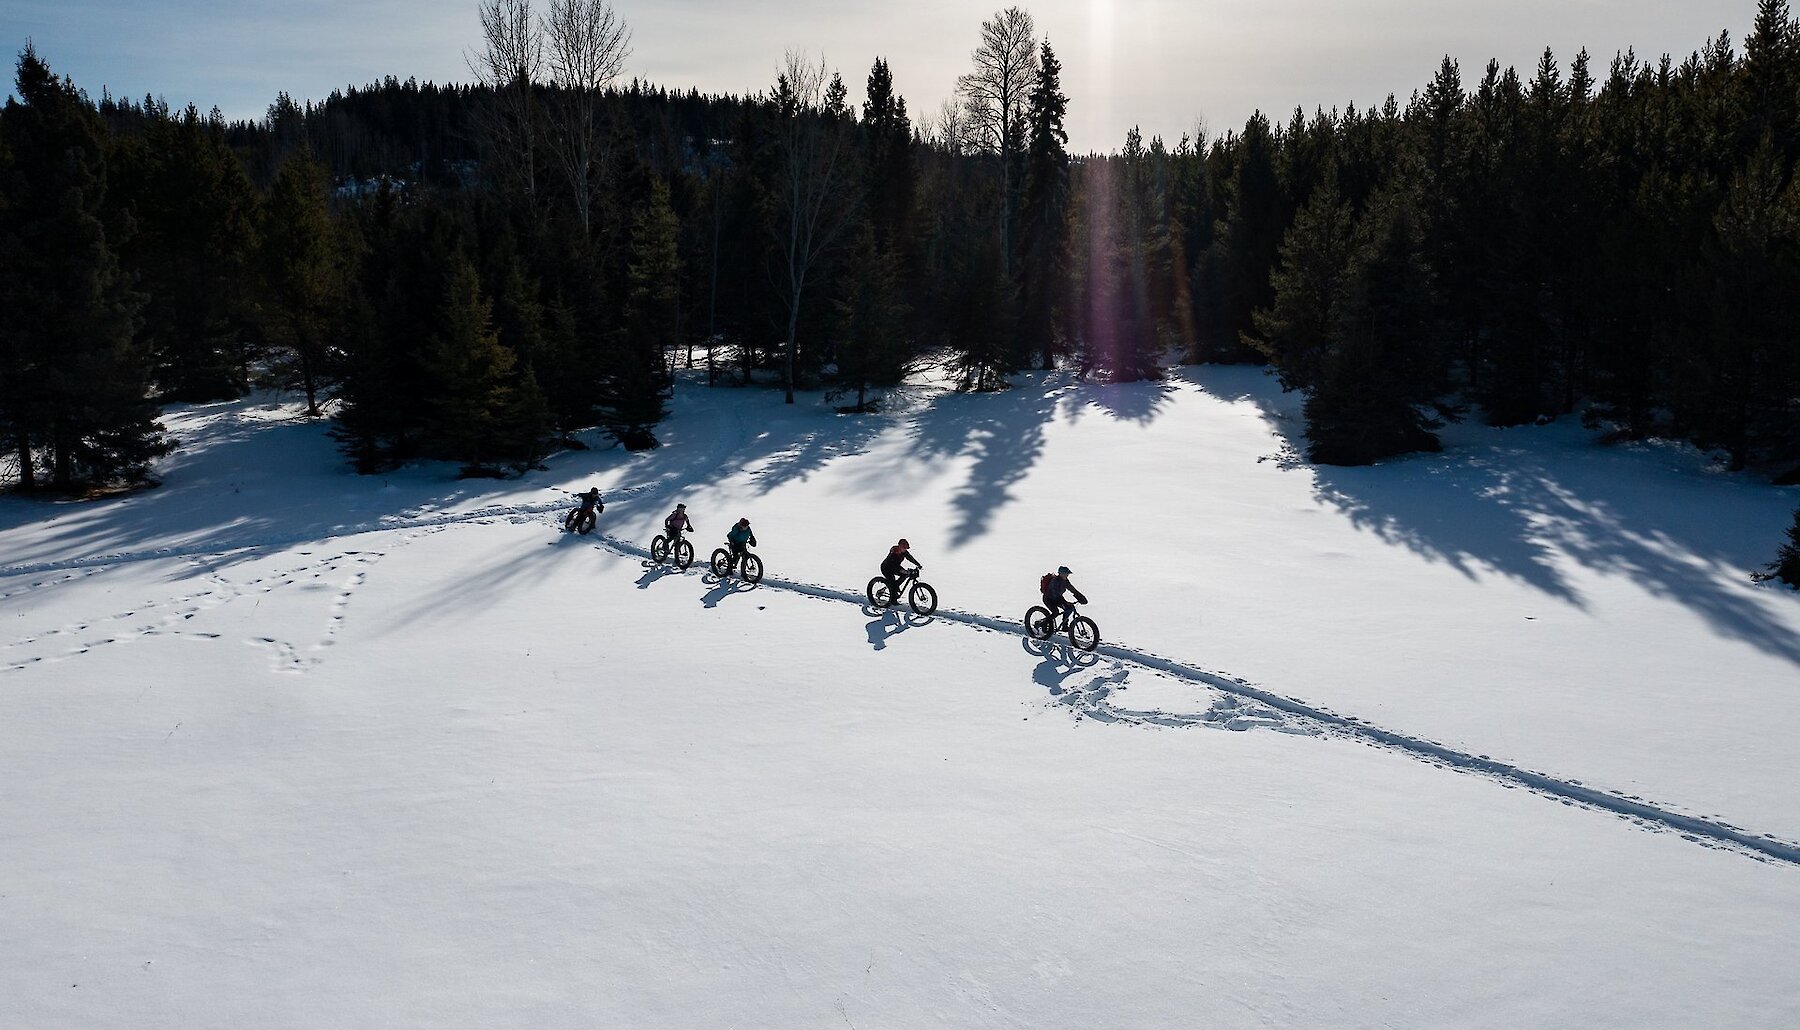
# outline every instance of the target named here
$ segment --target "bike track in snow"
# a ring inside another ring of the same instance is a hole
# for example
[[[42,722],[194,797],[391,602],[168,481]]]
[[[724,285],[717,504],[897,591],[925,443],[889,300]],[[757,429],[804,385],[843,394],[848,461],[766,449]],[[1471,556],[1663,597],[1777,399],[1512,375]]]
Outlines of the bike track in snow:
[[[1243,680],[1140,649],[1103,641],[1094,653],[1136,667],[1216,690],[1230,697],[1259,704],[1316,725],[1320,731],[1351,738],[1438,765],[1518,785],[1548,797],[1617,815],[1646,827],[1671,830],[1696,843],[1725,848],[1760,859],[1800,865],[1800,844],[1717,821],[1693,816],[1634,797],[1623,796],[1586,785],[1577,780],[1557,777],[1376,725],[1261,688]],[[823,600],[867,606],[863,594],[826,585],[765,576],[758,585]],[[940,607],[929,618],[984,630],[1024,636],[1023,621]],[[649,560],[648,548],[604,534],[597,534],[596,544],[623,556]],[[1167,724],[1171,721],[1143,718],[1138,722]],[[1181,724],[1193,725],[1201,719],[1180,719]]]
[[[1251,702],[1311,725],[1316,732],[1350,738],[1437,765],[1520,786],[1552,799],[1613,814],[1649,829],[1674,831],[1689,841],[1800,867],[1800,843],[1688,814],[1632,796],[1625,796],[1384,727],[1260,687],[1238,678],[1144,650],[1105,641],[1094,653],[1120,663],[1214,690],[1237,702]],[[562,512],[570,507],[572,495],[547,502],[492,506],[465,512],[396,516],[222,547],[172,547],[0,566],[0,580],[159,560],[204,558],[277,551],[318,542],[369,534],[529,518]],[[840,588],[764,575],[759,586],[828,601],[867,606],[864,595]],[[1003,617],[940,607],[929,619],[987,631],[1025,636],[1022,622]],[[741,418],[731,407],[732,443],[687,464],[715,473],[740,471],[743,466],[733,460],[745,436]],[[1218,724],[1228,718],[1170,716],[1166,713],[1131,713],[1129,718],[1109,717],[1103,699],[1099,710],[1087,712],[1099,720],[1168,725]],[[607,491],[607,498],[617,500],[653,493],[696,480],[667,473],[655,481]],[[620,555],[649,561],[648,548],[602,532],[589,538],[597,545]],[[1246,723],[1268,725],[1265,721],[1249,718]]]

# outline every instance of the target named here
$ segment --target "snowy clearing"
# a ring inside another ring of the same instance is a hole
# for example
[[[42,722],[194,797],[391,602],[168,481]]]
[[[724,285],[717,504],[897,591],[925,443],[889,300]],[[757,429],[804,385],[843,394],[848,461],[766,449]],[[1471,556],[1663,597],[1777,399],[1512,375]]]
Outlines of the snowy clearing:
[[[1767,1026],[1800,1023],[1800,878],[1793,728],[1800,723],[1800,597],[1751,584],[1800,496],[1721,473],[1681,447],[1594,449],[1578,426],[1453,430],[1448,453],[1358,470],[1314,469],[1291,458],[1296,405],[1251,369],[1196,368],[1165,384],[1105,388],[1031,376],[998,397],[915,391],[894,415],[850,419],[761,392],[682,387],[660,451],[567,453],[521,482],[450,482],[439,465],[373,478],[346,476],[324,430],[270,399],[176,411],[163,489],[97,505],[0,501],[0,773],[13,785],[0,810],[0,1026],[453,1026]],[[1106,640],[1095,656],[1016,632],[1040,571],[1069,563]],[[945,606],[931,619],[868,608],[860,592],[888,542],[909,536]],[[703,572],[704,558],[738,515],[753,519],[770,575],[756,588]],[[687,573],[649,566],[642,552],[675,499],[689,503],[699,560]],[[559,534],[566,489],[606,492],[599,537]]]

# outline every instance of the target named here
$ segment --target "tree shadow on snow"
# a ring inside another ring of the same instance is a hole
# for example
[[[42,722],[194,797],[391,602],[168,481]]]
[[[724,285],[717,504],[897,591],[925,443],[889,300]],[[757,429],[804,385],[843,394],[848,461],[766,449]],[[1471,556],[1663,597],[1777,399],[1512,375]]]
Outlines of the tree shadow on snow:
[[[1583,611],[1590,603],[1570,576],[1570,562],[1593,573],[1627,578],[1655,596],[1675,602],[1700,616],[1714,632],[1800,666],[1800,645],[1775,611],[1743,585],[1749,570],[1767,561],[1792,507],[1792,497],[1748,480],[1732,481],[1702,471],[1703,461],[1683,447],[1661,444],[1604,447],[1566,421],[1558,425],[1500,430],[1466,424],[1447,429],[1445,454],[1404,456],[1372,467],[1317,466],[1295,459],[1287,466],[1312,475],[1314,498],[1365,531],[1476,580],[1482,572],[1497,573]],[[1211,393],[1256,403],[1295,456],[1305,447],[1297,395],[1282,395],[1274,379],[1248,376],[1240,369],[1201,365],[1189,374]],[[1721,521],[1717,505],[1734,488],[1747,507],[1766,509],[1769,529],[1763,538],[1742,531],[1740,520]],[[1679,463],[1645,460],[1661,450]]]
[[[570,560],[570,551],[603,551],[602,546],[579,536],[559,532],[558,537],[544,546],[533,546],[510,550],[504,549],[489,562],[463,571],[457,578],[430,591],[420,592],[413,602],[394,611],[396,621],[402,624],[459,619],[478,619],[496,603],[538,584],[547,576],[551,562],[562,563]],[[544,595],[543,604],[553,607],[586,604],[584,598]]]
[[[348,547],[383,549],[372,541],[330,543],[352,533],[427,530],[415,523],[452,512],[523,505],[520,495],[532,492],[532,476],[519,480],[453,480],[453,463],[435,463],[386,475],[356,476],[329,435],[330,421],[293,416],[291,403],[271,394],[260,399],[169,407],[164,418],[181,446],[156,466],[163,487],[101,500],[57,502],[21,498],[0,500],[0,530],[23,530],[8,541],[0,564],[15,567],[104,559],[186,555],[206,556],[209,569],[255,560],[274,549]],[[538,518],[497,510],[493,518]]]
[[[1069,388],[1033,378],[1013,389],[995,394],[947,394],[938,398],[914,420],[909,452],[913,458],[927,460],[972,458],[967,480],[951,494],[951,504],[959,516],[951,530],[950,547],[959,547],[983,535],[1000,509],[1014,499],[1013,490],[1039,460],[1044,450],[1045,427],[1054,419],[1061,394]]]
[[[1176,391],[1175,383],[1168,380],[1118,383],[1081,382],[1068,395],[1073,404],[1071,419],[1077,422],[1087,409],[1097,410],[1116,421],[1129,422],[1147,426],[1166,410]]]

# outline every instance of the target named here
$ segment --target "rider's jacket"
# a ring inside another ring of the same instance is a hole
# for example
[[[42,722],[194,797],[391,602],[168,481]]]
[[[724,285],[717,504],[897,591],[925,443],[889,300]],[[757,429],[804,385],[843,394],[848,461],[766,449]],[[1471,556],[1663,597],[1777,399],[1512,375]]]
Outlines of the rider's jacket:
[[[897,545],[891,548],[881,564],[881,571],[885,576],[894,577],[900,576],[904,570],[903,562],[910,562],[915,569],[920,567],[920,563],[911,555],[910,551],[903,551]]]
[[[1045,599],[1061,603],[1066,601],[1065,593],[1073,593],[1076,601],[1082,604],[1088,603],[1086,598],[1078,589],[1074,588],[1068,577],[1063,575],[1056,575],[1051,578],[1048,588],[1044,592]]]

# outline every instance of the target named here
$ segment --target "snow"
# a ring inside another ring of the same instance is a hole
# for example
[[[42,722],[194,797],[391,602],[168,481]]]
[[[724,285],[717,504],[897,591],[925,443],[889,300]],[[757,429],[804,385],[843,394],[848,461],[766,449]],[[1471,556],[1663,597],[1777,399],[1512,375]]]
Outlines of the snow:
[[[1800,1024],[1800,864],[1710,835],[1708,826],[1798,842],[1800,597],[1746,579],[1772,552],[1800,494],[1720,473],[1692,450],[1659,445],[1598,449],[1578,426],[1451,430],[1448,452],[1350,471],[1296,461],[1297,405],[1251,369],[1195,368],[1162,385],[1082,386],[1055,372],[986,398],[915,388],[891,415],[856,419],[761,392],[682,385],[660,451],[567,453],[519,482],[454,481],[436,464],[381,477],[348,476],[329,439],[280,397],[170,411],[184,448],[164,463],[162,489],[92,505],[0,501],[0,862],[0,1027],[558,1027],[1771,1026]],[[1015,630],[1041,571],[1069,563],[1107,642],[1099,656],[1026,640]],[[908,536],[946,610],[930,620],[856,602],[887,543]],[[752,518],[769,577],[755,589],[702,572],[706,555],[740,514]],[[641,554],[676,499],[689,503],[700,561],[686,573],[648,567]],[[594,484],[607,496],[598,537],[557,533],[566,493]],[[1431,754],[1430,743],[1501,769],[1471,773]],[[1631,797],[1652,815],[1621,816],[1604,799]]]

